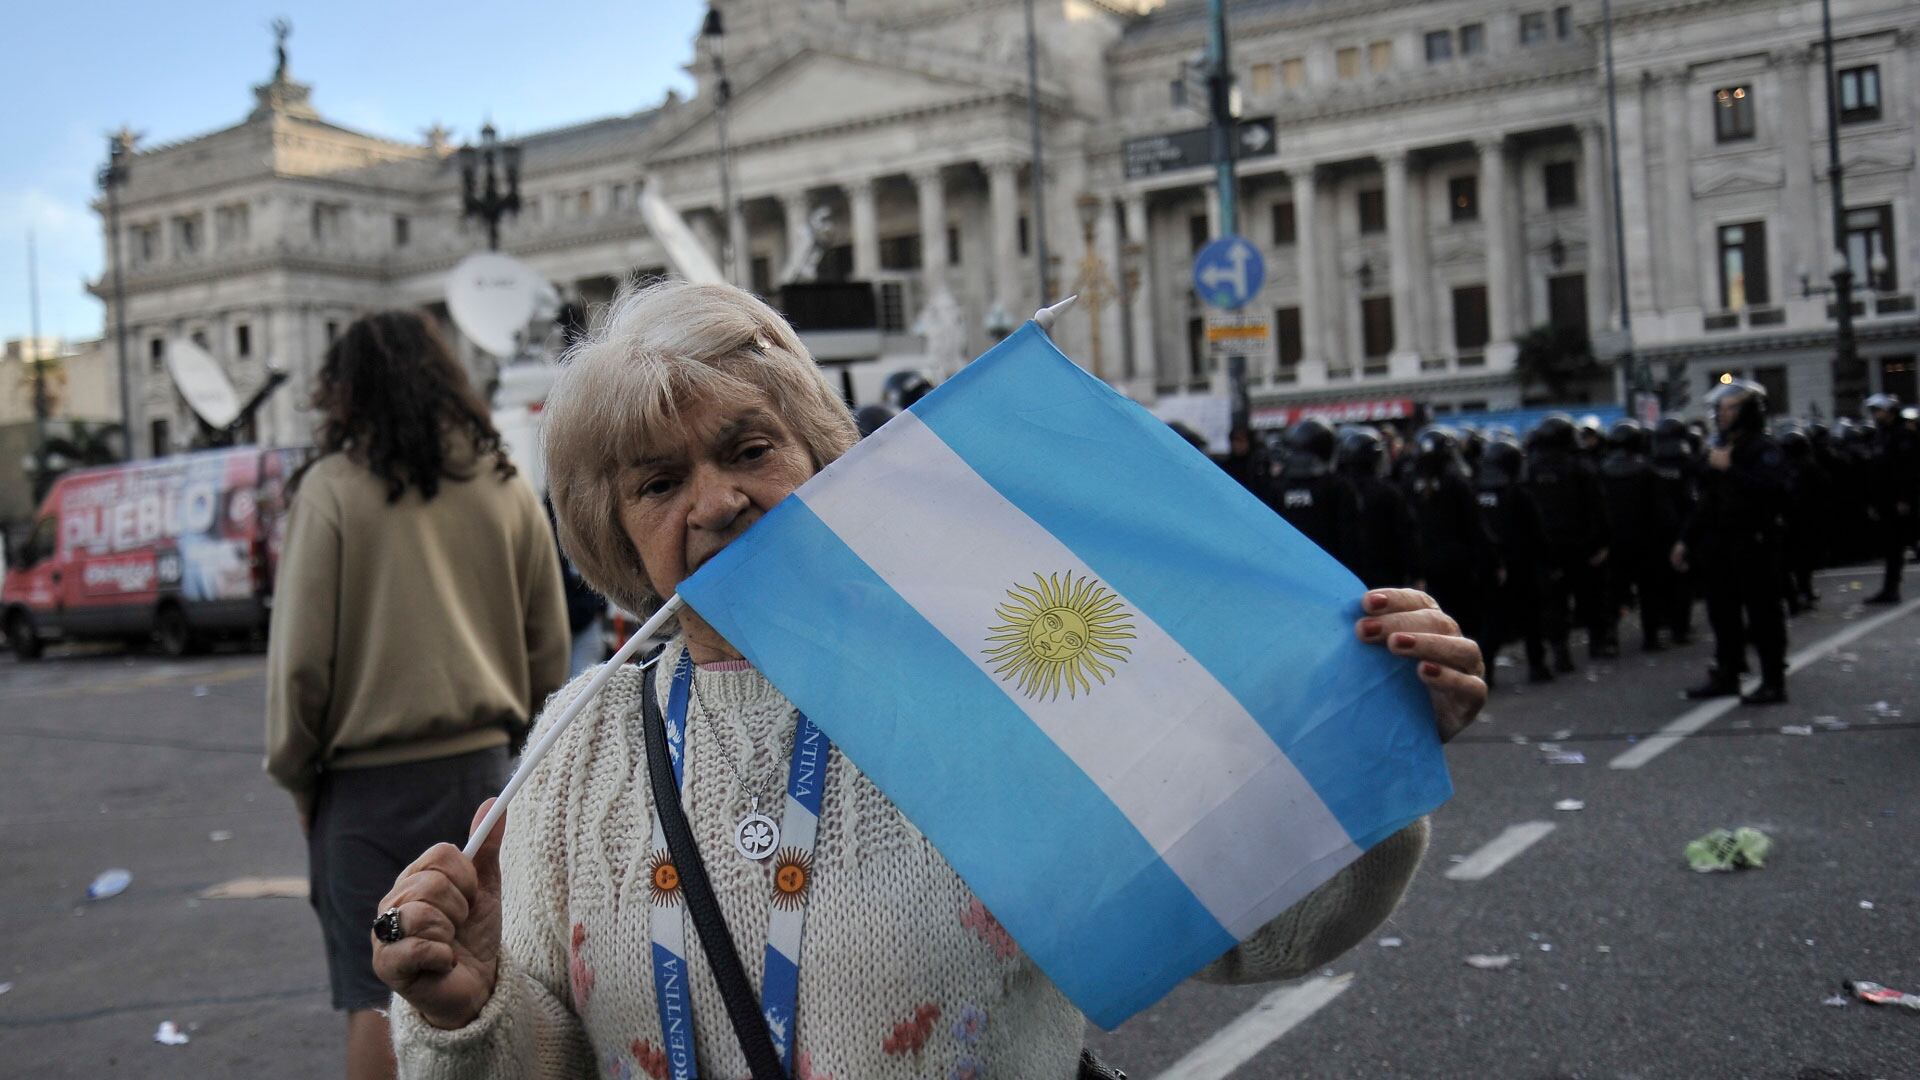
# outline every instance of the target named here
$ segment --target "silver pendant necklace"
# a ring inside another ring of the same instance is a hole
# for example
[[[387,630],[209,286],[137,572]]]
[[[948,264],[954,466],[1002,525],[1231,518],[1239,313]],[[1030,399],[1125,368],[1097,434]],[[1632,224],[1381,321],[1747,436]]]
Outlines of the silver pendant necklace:
[[[751,783],[740,768],[730,743],[712,720],[698,692],[698,678],[693,681],[692,694],[693,702],[700,716],[708,721],[709,732],[726,753],[728,767],[743,790],[748,793],[748,809],[736,821],[733,833],[734,846],[742,857],[753,862],[762,862],[779,850],[780,826],[774,819],[759,812],[759,783]]]

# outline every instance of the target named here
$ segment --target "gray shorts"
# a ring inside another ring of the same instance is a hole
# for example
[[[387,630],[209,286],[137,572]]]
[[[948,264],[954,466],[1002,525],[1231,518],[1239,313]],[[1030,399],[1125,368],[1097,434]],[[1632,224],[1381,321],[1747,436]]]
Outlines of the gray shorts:
[[[310,898],[322,927],[334,1009],[386,1008],[391,993],[372,970],[370,930],[380,903],[405,867],[436,842],[464,843],[474,811],[486,799],[498,794],[509,773],[507,749],[500,747],[446,758],[386,766],[326,771],[320,777],[309,840]]]

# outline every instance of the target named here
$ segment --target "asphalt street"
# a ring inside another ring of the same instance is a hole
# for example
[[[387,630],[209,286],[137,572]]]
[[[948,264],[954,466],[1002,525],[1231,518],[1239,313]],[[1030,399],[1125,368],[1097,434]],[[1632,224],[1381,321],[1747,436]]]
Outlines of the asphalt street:
[[[1861,609],[1878,576],[1825,575],[1821,609],[1792,623],[1792,650],[1806,654],[1784,708],[1699,710],[1679,693],[1701,677],[1708,651],[1703,619],[1696,645],[1646,656],[1633,649],[1543,687],[1525,686],[1512,666],[1485,719],[1448,750],[1458,795],[1434,819],[1434,846],[1404,905],[1389,923],[1323,972],[1285,986],[1187,986],[1113,1033],[1090,1032],[1091,1045],[1138,1080],[1157,1077],[1838,1078],[1920,1080],[1920,1014],[1860,1004],[1826,1005],[1849,978],[1920,991],[1920,695],[1913,658],[1920,641],[1920,606]],[[319,933],[303,898],[215,899],[208,892],[304,878],[306,860],[290,804],[260,773],[262,657],[234,652],[185,661],[71,650],[28,665],[0,659],[0,1017],[0,1076],[327,1077],[341,1075],[341,1020],[328,1009]],[[1717,826],[1756,825],[1777,842],[1765,869],[1694,874],[1681,855],[1686,842]],[[114,866],[134,875],[124,894],[89,903],[87,883]],[[185,1046],[156,1044],[155,1027],[171,1019],[191,1037]],[[1468,966],[1471,954],[1513,957],[1498,971]],[[1691,734],[1649,742],[1676,720]],[[1555,765],[1544,743],[1585,762]]]

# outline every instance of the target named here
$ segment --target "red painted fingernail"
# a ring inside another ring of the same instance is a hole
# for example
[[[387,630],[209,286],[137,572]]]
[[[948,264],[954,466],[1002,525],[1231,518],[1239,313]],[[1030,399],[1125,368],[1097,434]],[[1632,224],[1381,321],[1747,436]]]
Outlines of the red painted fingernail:
[[[1377,637],[1381,632],[1382,628],[1379,620],[1368,619],[1360,621],[1360,629],[1363,636],[1370,639]]]
[[[1424,677],[1431,678],[1437,678],[1441,672],[1440,666],[1432,662],[1423,662],[1420,666],[1420,672]]]
[[[1364,598],[1364,606],[1366,610],[1377,612],[1385,608],[1387,601],[1383,595],[1375,593],[1369,594]]]
[[[1414,642],[1411,634],[1401,633],[1396,633],[1390,637],[1390,644],[1392,648],[1404,650],[1412,648]]]

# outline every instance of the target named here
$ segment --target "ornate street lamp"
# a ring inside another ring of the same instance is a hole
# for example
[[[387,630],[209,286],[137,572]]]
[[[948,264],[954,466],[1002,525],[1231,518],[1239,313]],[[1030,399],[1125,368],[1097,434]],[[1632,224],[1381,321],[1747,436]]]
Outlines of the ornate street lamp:
[[[499,250],[499,222],[509,214],[517,215],[521,207],[519,180],[521,153],[519,145],[499,145],[495,128],[489,121],[481,130],[481,146],[477,149],[470,144],[463,145],[458,152],[463,191],[463,218],[479,218],[487,225],[489,250]],[[505,170],[504,186],[496,172],[496,162]]]

